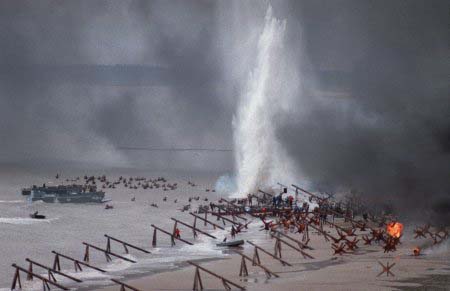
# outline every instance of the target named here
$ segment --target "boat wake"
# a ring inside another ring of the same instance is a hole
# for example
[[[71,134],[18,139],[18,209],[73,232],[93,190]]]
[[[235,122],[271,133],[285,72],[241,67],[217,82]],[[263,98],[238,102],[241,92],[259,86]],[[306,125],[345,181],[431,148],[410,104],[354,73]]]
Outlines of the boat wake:
[[[4,224],[23,225],[28,225],[38,223],[50,223],[55,220],[58,218],[46,219],[35,219],[31,218],[15,217],[10,218],[4,217],[0,217],[0,224]]]
[[[26,203],[26,201],[22,200],[0,200],[0,203],[6,203],[4,204],[11,203]]]

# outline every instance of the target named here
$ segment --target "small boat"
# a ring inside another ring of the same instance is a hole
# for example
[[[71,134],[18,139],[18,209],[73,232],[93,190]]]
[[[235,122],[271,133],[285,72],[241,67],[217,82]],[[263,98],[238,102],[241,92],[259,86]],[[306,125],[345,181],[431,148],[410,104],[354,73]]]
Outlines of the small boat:
[[[216,244],[216,246],[221,247],[236,247],[241,245],[244,244],[244,240],[235,240],[233,241],[223,242]]]
[[[30,214],[30,217],[33,219],[45,219],[46,217],[47,216],[38,214],[38,211],[34,212],[36,213]]]

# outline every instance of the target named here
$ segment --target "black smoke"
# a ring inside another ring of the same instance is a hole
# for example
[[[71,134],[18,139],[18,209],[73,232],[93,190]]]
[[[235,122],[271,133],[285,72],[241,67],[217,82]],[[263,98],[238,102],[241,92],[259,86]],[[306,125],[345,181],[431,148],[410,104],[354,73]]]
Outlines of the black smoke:
[[[449,166],[450,162],[450,106],[448,74],[450,68],[448,58],[449,28],[448,1],[337,1],[333,4],[316,1],[307,1],[291,6],[295,10],[305,16],[303,40],[307,42],[305,52],[314,67],[327,67],[327,73],[314,75],[317,81],[312,89],[302,92],[303,98],[298,99],[298,114],[286,118],[285,127],[278,133],[281,141],[304,174],[318,185],[325,185],[333,190],[343,192],[353,190],[361,191],[368,201],[378,203],[391,203],[399,210],[420,216],[419,209],[441,209],[440,205],[447,205],[450,198]]]

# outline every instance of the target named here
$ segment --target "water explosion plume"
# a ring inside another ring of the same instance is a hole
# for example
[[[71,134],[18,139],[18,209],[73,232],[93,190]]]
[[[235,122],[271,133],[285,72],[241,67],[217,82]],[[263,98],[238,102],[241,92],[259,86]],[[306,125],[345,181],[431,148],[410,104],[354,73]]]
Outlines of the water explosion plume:
[[[298,81],[297,74],[289,63],[289,53],[284,45],[284,41],[286,29],[286,20],[278,20],[273,15],[270,5],[266,12],[263,30],[259,36],[257,47],[256,64],[249,77],[239,103],[237,115],[234,121],[237,176],[238,196],[254,191],[259,187],[267,186],[287,178],[294,173],[286,156],[277,140],[276,133],[282,115],[288,112]]]

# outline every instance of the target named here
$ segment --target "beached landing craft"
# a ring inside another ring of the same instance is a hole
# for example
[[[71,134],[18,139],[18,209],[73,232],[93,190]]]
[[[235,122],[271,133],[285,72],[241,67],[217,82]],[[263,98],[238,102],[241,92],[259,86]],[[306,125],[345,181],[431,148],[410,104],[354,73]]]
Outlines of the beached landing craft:
[[[49,203],[57,203],[55,202],[64,203],[98,203],[107,202],[104,200],[105,192],[97,191],[96,186],[70,185],[46,186],[45,184],[41,187],[34,186],[30,188],[29,200],[34,202],[35,201],[43,201]],[[23,195],[23,189],[22,192]]]

